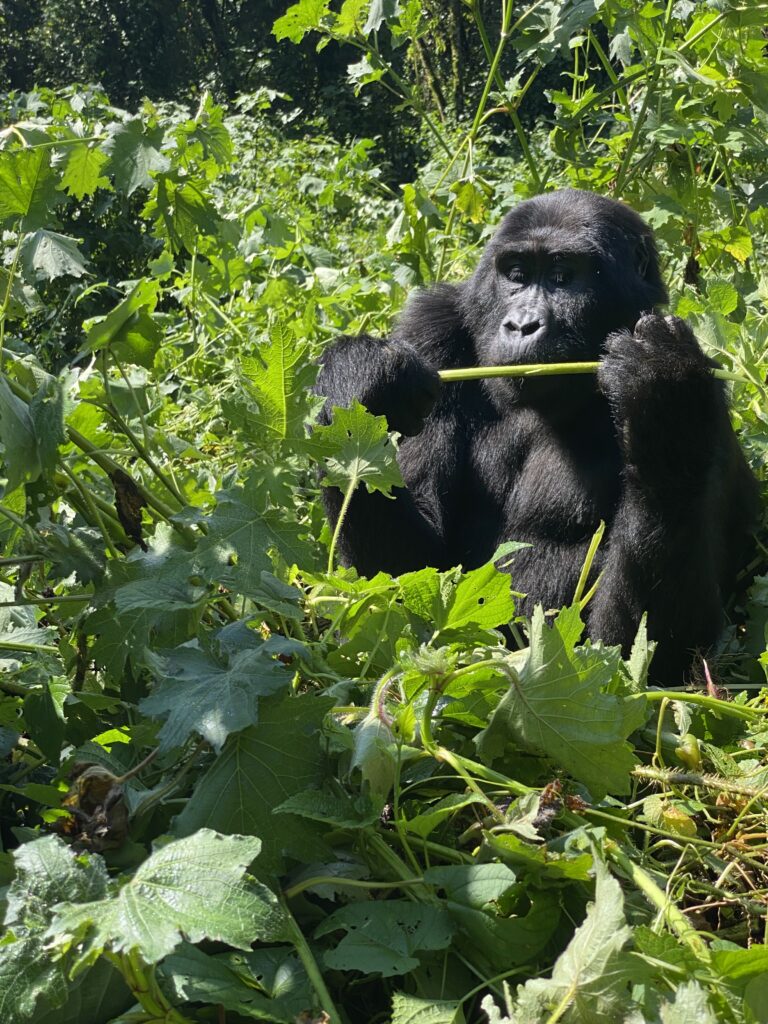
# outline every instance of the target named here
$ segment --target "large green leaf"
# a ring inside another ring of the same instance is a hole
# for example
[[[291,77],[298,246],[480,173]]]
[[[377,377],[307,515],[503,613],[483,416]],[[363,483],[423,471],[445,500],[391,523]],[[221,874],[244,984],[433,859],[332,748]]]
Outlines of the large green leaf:
[[[307,33],[317,29],[328,12],[329,6],[329,0],[299,0],[301,1],[290,6],[284,15],[275,21],[272,31],[277,40],[288,39],[292,42],[299,43]]]
[[[256,403],[258,411],[251,429],[280,440],[291,438],[303,438],[305,431],[304,424],[309,411],[309,397],[318,369],[309,361],[307,344],[298,342],[292,331],[285,325],[277,325],[271,330],[269,343],[258,347],[256,356],[242,358],[241,364],[246,390]]]
[[[139,118],[133,118],[122,124],[110,126],[109,136],[103,144],[103,149],[111,158],[106,170],[114,175],[116,186],[130,196],[138,188],[149,188],[153,185],[153,173],[169,171],[171,165],[169,158],[160,152],[163,134],[161,129],[147,130]]]
[[[210,578],[221,582],[242,594],[260,591],[262,573],[271,571],[274,564],[269,552],[276,552],[288,563],[311,567],[317,563],[317,553],[313,546],[302,537],[298,524],[287,509],[265,509],[261,477],[254,470],[242,486],[237,485],[219,493],[217,497],[217,507],[208,521],[208,531],[198,547],[201,565]]]
[[[116,896],[89,903],[59,903],[48,936],[57,945],[65,946],[76,939],[81,945],[80,961],[85,961],[107,947],[115,952],[136,950],[146,963],[155,963],[174,950],[185,936],[192,943],[208,938],[248,951],[253,941],[280,942],[290,937],[284,915],[274,894],[264,886],[245,877],[246,869],[262,848],[258,837],[237,835],[223,836],[204,828],[190,836],[161,847],[145,860]]]
[[[258,834],[263,837],[259,865],[259,870],[277,873],[283,869],[285,855],[304,862],[321,857],[323,829],[315,823],[290,814],[275,815],[272,811],[294,794],[320,787],[325,775],[326,758],[319,728],[333,701],[311,695],[300,697],[267,698],[261,702],[258,724],[230,737],[213,766],[199,783],[176,822],[176,833],[185,835],[204,825],[228,833]]]
[[[537,605],[531,624],[529,657],[521,670],[509,669],[510,687],[490,719],[488,726],[476,739],[482,758],[491,760],[502,755],[510,742],[553,759],[589,788],[598,799],[608,793],[628,793],[631,785],[630,773],[636,761],[626,738],[636,726],[636,706],[614,694],[605,692],[619,672],[619,650],[598,646],[575,648],[582,626],[574,609],[564,609],[550,628],[546,623],[543,609]]]
[[[327,486],[335,486],[345,491],[350,487],[355,488],[363,481],[370,492],[380,491],[389,496],[392,488],[404,486],[396,457],[396,450],[388,434],[386,417],[371,415],[359,402],[354,401],[349,409],[333,408],[333,421],[330,425],[316,427],[305,445],[314,458],[322,463],[323,473],[322,483]]]
[[[159,715],[167,719],[158,736],[161,750],[180,745],[193,733],[197,733],[219,751],[229,735],[257,722],[259,698],[287,687],[292,675],[289,669],[275,657],[269,645],[259,641],[254,633],[254,647],[215,659],[213,654],[192,646],[180,647],[162,656],[150,655],[149,662],[159,680],[154,692],[141,703],[142,710],[149,715]]]
[[[325,954],[325,962],[331,968],[344,971],[357,970],[366,975],[379,974],[384,977],[408,973],[419,966],[418,952],[444,949],[450,945],[454,929],[444,908],[433,904],[416,903],[405,900],[385,900],[354,903],[331,914],[315,931],[315,936],[319,938],[341,929],[347,933],[334,948]]]
[[[606,1021],[623,1019],[623,1011],[629,1010],[629,985],[633,977],[641,974],[641,964],[624,950],[632,935],[624,914],[624,903],[621,887],[600,861],[596,860],[596,883],[594,903],[588,906],[586,917],[555,964],[550,980],[537,978],[528,981],[518,991],[514,1011],[506,1024],[543,1024],[556,1009],[561,1011],[558,1017],[572,1024],[602,1024]],[[499,1015],[492,1012],[493,1002],[489,997],[483,1003],[492,1020],[499,1020]],[[568,1010],[562,1016],[563,1001]]]
[[[78,144],[68,145],[68,154],[60,182],[57,187],[79,200],[101,188],[112,190],[111,180],[101,173],[109,158],[106,153],[91,143],[83,141]]]
[[[55,178],[50,166],[50,149],[29,148],[15,151],[0,151],[0,227],[11,227],[20,221],[22,230],[32,231],[50,224],[51,210],[60,199],[55,190]]]
[[[86,272],[86,257],[79,250],[76,239],[46,229],[39,229],[32,234],[26,237],[21,248],[21,262],[29,279],[39,279],[50,281],[63,276],[81,278]]]
[[[106,894],[108,881],[102,861],[98,858],[87,860],[78,857],[59,838],[48,836],[18,848],[14,855],[16,876],[8,891],[5,919],[5,941],[0,944],[0,1018],[9,1024],[16,1024],[29,1018],[43,998],[50,1006],[59,1007],[67,1000],[66,964],[51,957],[43,938],[50,921],[51,906],[62,899],[89,900],[100,899]]]

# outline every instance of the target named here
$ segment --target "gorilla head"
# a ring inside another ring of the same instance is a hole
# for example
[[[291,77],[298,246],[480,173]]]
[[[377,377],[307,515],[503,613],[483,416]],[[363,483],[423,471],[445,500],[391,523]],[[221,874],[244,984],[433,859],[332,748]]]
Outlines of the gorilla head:
[[[595,194],[568,189],[525,201],[508,214],[487,246],[475,274],[466,284],[463,295],[465,320],[474,339],[477,361],[490,365],[587,360],[597,360],[607,335],[616,330],[633,329],[641,314],[667,302],[667,293],[660,275],[656,249],[650,229],[634,211],[624,205]],[[521,382],[505,382],[507,389],[521,390]]]

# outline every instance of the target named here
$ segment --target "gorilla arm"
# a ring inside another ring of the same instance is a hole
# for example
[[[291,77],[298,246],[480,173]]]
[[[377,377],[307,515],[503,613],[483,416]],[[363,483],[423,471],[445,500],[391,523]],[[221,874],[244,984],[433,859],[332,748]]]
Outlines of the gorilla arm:
[[[432,411],[441,390],[437,374],[408,342],[380,340],[367,336],[341,338],[324,355],[316,389],[328,399],[320,420],[328,423],[333,406],[346,406],[356,398],[373,414],[386,416],[390,428],[403,434],[398,460],[407,487],[394,489],[394,500],[360,486],[352,497],[339,537],[339,552],[343,563],[354,565],[360,573],[371,576],[381,569],[396,575],[428,565],[447,567],[443,538],[445,527],[441,494],[445,494],[447,469],[454,464],[455,414]],[[344,498],[338,488],[323,488],[323,499],[331,525],[335,528]]]
[[[665,682],[679,682],[695,648],[709,646],[721,626],[724,593],[733,587],[742,555],[743,540],[756,513],[756,488],[730,427],[722,384],[712,378],[708,361],[689,328],[680,320],[651,314],[640,319],[633,336],[625,332],[609,337],[599,373],[599,385],[608,399],[624,456],[623,495],[612,525],[604,558],[602,580],[588,612],[590,634],[629,648],[644,610],[649,614],[649,635],[660,643],[654,661],[654,675]]]

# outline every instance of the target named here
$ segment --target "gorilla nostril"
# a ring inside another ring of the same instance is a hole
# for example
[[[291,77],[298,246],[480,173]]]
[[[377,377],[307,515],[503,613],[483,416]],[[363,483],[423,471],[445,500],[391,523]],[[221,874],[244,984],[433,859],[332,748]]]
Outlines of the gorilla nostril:
[[[537,332],[541,325],[540,321],[536,320],[523,324],[520,328],[520,333],[524,336],[528,336]]]

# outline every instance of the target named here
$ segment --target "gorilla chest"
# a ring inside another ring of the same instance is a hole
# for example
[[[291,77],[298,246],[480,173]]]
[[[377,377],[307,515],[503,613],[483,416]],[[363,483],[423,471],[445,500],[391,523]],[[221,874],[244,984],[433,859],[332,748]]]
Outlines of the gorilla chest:
[[[485,509],[490,532],[495,527],[497,543],[507,539],[544,540],[556,544],[578,543],[590,537],[602,519],[610,523],[619,500],[621,485],[621,461],[611,433],[607,436],[585,431],[571,435],[542,430],[540,424],[530,428],[524,419],[520,423],[513,420],[491,425],[472,439],[469,463],[471,470],[468,490],[474,510]]]

